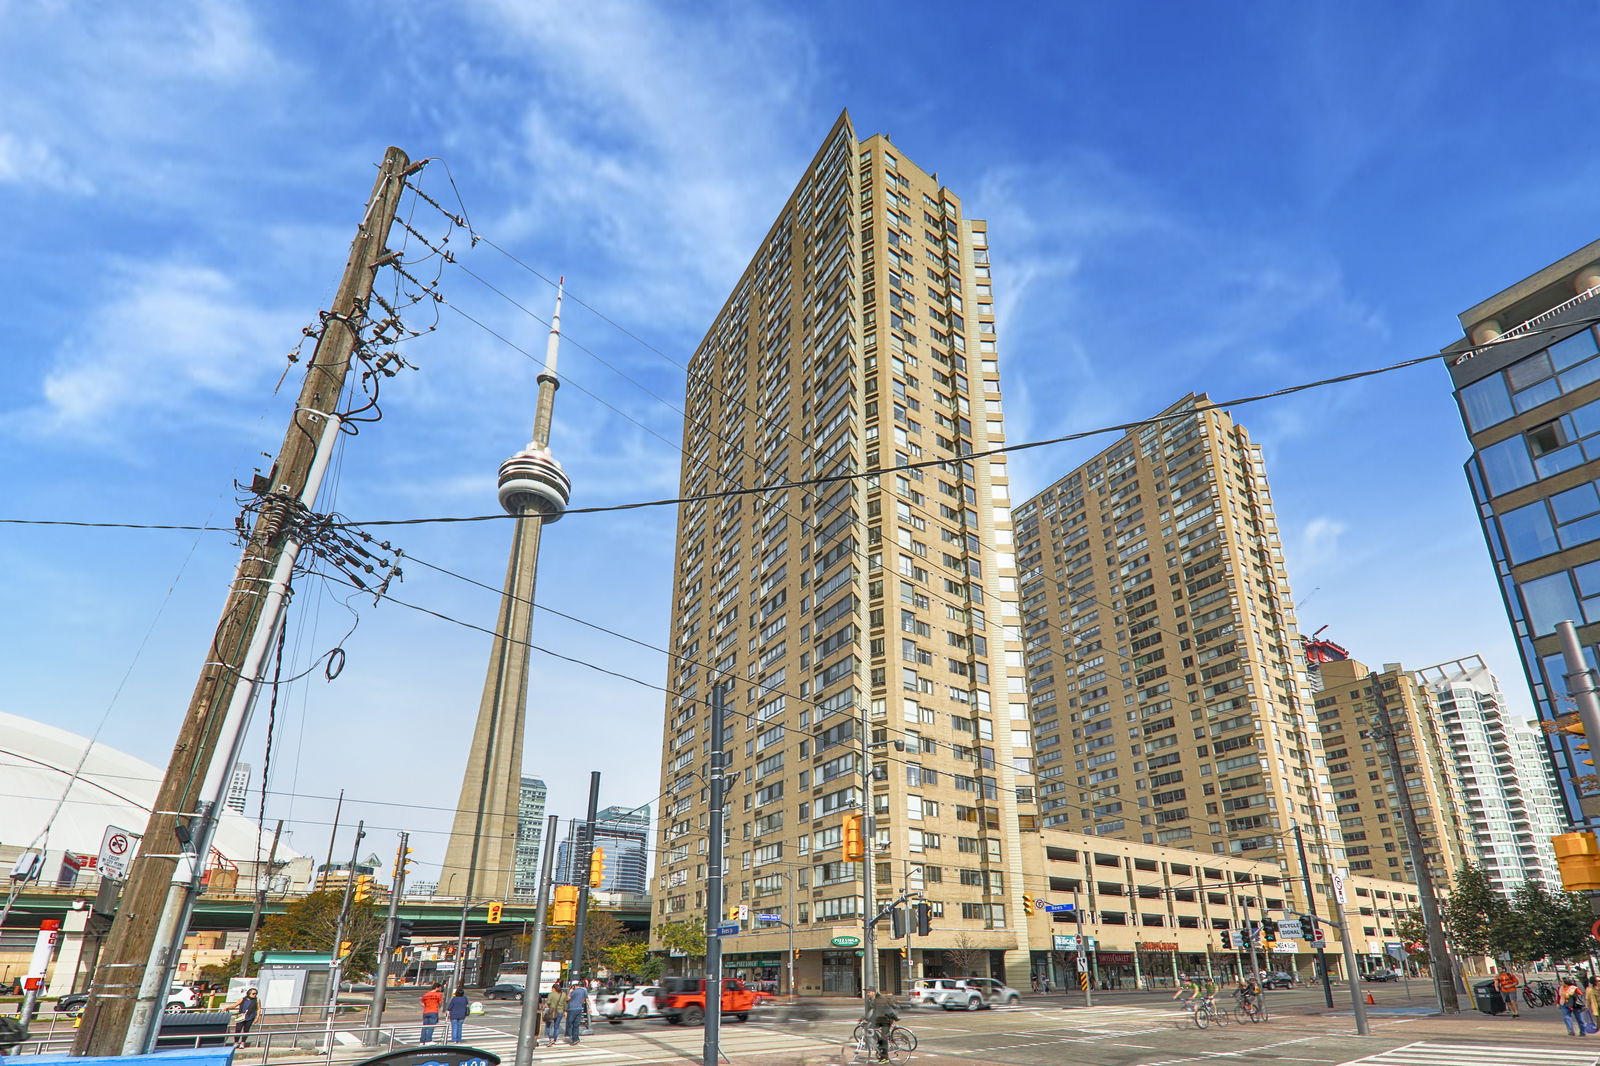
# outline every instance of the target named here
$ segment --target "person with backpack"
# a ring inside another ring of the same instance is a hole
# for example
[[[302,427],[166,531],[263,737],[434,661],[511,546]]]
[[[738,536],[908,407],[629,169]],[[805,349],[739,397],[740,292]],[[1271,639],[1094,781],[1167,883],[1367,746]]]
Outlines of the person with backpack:
[[[872,1032],[872,1050],[877,1061],[887,1061],[888,1057],[890,1031],[900,1016],[891,998],[874,989],[867,989],[864,998],[864,1018]]]
[[[1508,966],[1500,965],[1495,980],[1495,986],[1501,995],[1510,1015],[1514,1019],[1520,1017],[1517,1000],[1517,992],[1520,982],[1516,974],[1512,972]]]
[[[1563,1021],[1570,1035],[1581,1037],[1585,1035],[1585,1028],[1583,1016],[1586,1006],[1584,989],[1577,984],[1571,976],[1564,976],[1558,988],[1557,1000]]]

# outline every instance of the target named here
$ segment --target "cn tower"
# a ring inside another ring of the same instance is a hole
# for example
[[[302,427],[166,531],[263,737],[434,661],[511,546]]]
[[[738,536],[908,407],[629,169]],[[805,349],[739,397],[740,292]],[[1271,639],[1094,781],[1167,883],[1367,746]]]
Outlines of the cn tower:
[[[549,448],[554,398],[559,385],[557,363],[564,277],[559,285],[542,368],[537,378],[538,394],[532,441],[500,466],[498,482],[499,504],[515,519],[512,544],[477,718],[439,884],[441,895],[462,897],[467,902],[508,899],[513,890],[533,607],[540,540],[543,527],[560,519],[570,497],[570,481]]]

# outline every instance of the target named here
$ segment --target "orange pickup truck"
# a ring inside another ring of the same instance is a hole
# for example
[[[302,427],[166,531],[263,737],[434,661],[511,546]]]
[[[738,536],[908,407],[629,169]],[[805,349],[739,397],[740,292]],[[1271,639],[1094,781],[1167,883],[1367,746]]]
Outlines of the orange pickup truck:
[[[705,982],[703,978],[667,977],[660,981],[661,991],[657,999],[657,1010],[671,1024],[699,1025],[704,1021],[706,1010]],[[740,1021],[747,1021],[750,1012],[768,997],[751,989],[738,979],[724,979],[722,983],[721,1012],[725,1015],[732,1015]]]

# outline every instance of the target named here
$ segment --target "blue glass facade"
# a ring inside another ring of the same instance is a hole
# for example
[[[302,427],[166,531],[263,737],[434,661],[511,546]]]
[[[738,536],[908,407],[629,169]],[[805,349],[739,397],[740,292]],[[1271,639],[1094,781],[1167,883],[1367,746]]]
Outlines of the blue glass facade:
[[[1599,301],[1584,301],[1555,317],[1537,337],[1519,338],[1451,366],[1462,417],[1475,448],[1466,471],[1524,669],[1541,721],[1551,721],[1574,710],[1566,698],[1564,668],[1554,640],[1555,625],[1568,618],[1577,624],[1592,666],[1600,630],[1583,628],[1600,625],[1600,338],[1592,322]],[[1596,773],[1576,746],[1582,739],[1558,733],[1545,736],[1570,821],[1586,822],[1582,798],[1599,791],[1582,779]]]

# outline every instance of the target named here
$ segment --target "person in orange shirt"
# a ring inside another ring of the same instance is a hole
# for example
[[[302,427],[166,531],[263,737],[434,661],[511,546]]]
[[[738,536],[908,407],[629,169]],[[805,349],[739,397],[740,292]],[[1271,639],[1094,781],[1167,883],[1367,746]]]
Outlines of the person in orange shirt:
[[[425,1044],[432,1043],[434,1031],[438,1023],[443,1000],[442,984],[435,983],[421,996],[422,1021],[420,1043]]]
[[[1512,1017],[1516,1019],[1520,1017],[1517,999],[1520,982],[1517,976],[1509,970],[1508,966],[1500,965],[1495,980],[1496,987],[1500,993]]]

